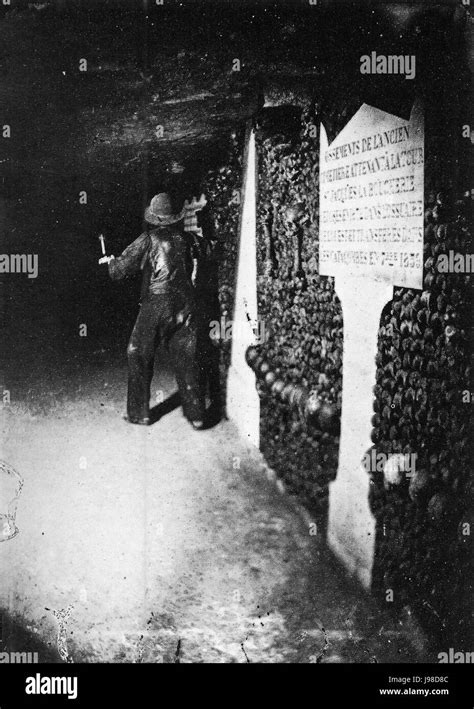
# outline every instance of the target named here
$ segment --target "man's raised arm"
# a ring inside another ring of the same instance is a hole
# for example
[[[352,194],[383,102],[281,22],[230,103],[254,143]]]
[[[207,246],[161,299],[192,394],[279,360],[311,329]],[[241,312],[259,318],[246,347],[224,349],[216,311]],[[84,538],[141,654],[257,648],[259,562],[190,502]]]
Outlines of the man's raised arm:
[[[142,260],[146,252],[148,245],[148,235],[143,233],[123,251],[121,255],[116,258],[112,256],[100,260],[100,262],[108,264],[109,274],[112,280],[119,280],[134,274],[140,270],[142,264]]]

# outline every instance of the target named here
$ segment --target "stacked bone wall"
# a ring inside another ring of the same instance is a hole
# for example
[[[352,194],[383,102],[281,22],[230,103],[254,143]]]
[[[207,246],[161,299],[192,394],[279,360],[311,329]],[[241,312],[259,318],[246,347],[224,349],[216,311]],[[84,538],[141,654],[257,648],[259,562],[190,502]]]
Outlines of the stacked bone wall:
[[[395,288],[393,302],[383,310],[379,331],[372,435],[375,455],[416,454],[414,469],[399,480],[386,481],[381,470],[368,470],[371,480],[370,505],[376,520],[376,547],[372,588],[381,602],[397,612],[404,608],[415,614],[432,637],[466,637],[469,598],[468,565],[472,548],[469,503],[470,452],[469,448],[470,392],[469,347],[472,309],[469,274],[440,272],[442,258],[450,253],[470,254],[469,203],[457,195],[452,176],[453,135],[444,136],[443,149],[451,150],[449,168],[443,174],[440,141],[434,139],[442,128],[433,129],[428,119],[426,142],[424,280],[423,291]],[[269,464],[316,517],[321,534],[325,531],[330,480],[337,474],[338,437],[307,424],[299,410],[282,401],[274,390],[276,380],[307,388],[340,410],[342,394],[343,317],[332,279],[318,274],[318,154],[320,117],[314,107],[302,112],[299,130],[269,130],[264,124],[257,130],[259,165],[257,244],[260,333],[265,333],[259,352],[264,364],[256,381],[261,400],[261,448]],[[215,191],[216,217],[223,235],[220,292],[222,313],[231,318],[235,273],[239,207],[232,198],[238,186],[231,171],[223,170],[216,176]],[[229,363],[230,342],[222,343],[223,379]],[[344,117],[336,115],[333,131]]]

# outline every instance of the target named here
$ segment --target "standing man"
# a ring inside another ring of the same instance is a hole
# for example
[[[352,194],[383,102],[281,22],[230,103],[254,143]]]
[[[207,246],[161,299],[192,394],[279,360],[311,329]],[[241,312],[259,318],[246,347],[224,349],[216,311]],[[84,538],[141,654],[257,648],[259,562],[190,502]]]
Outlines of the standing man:
[[[164,192],[154,196],[145,212],[146,230],[116,258],[112,256],[100,259],[99,263],[108,263],[110,277],[115,281],[136,273],[141,269],[143,273],[140,310],[127,349],[129,371],[128,384],[127,413],[126,419],[131,423],[145,425],[150,423],[149,401],[155,351],[162,341],[169,347],[175,366],[176,377],[185,416],[196,429],[203,429],[204,403],[199,384],[199,372],[197,360],[197,339],[194,289],[191,281],[192,261],[189,244],[178,223],[183,219],[183,212],[174,215],[169,195]]]

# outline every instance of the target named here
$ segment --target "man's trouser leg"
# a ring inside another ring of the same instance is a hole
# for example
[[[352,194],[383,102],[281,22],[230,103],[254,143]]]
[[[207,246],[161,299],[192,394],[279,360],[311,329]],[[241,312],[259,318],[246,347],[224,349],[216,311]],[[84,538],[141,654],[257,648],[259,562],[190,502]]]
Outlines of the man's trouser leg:
[[[129,374],[128,379],[127,413],[129,418],[134,420],[148,418],[149,412],[150,387],[153,373],[155,349],[157,344],[156,340],[159,325],[158,308],[151,303],[145,302],[141,306],[129,343],[127,350]]]
[[[181,398],[184,415],[191,421],[202,421],[204,416],[204,402],[199,380],[199,369],[197,359],[197,333],[195,323],[191,321],[179,327],[173,334],[169,342],[169,348],[172,355],[175,368],[176,378]]]

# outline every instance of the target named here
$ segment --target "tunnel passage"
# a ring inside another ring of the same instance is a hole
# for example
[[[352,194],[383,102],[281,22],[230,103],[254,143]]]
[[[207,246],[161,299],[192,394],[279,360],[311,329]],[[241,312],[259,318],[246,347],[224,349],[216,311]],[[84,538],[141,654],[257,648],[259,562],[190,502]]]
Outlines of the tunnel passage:
[[[170,56],[162,56],[157,34],[145,75],[137,60],[137,23],[123,11],[124,41],[118,45],[104,27],[107,22],[85,10],[68,34],[66,17],[29,8],[11,15],[2,27],[7,51],[16,51],[26,60],[9,65],[11,89],[6,98],[17,119],[15,140],[8,143],[4,170],[8,211],[7,250],[34,248],[39,253],[40,273],[34,287],[10,279],[3,286],[7,338],[5,377],[18,398],[26,397],[33,412],[61,408],[67,397],[64,384],[55,386],[55,369],[66,382],[89,363],[96,383],[105,349],[120,361],[136,311],[138,284],[133,282],[128,291],[107,287],[96,267],[99,231],[104,230],[108,247],[117,253],[141,230],[143,201],[163,185],[178,196],[180,181],[188,184],[187,195],[209,194],[209,213],[221,253],[217,277],[221,316],[233,317],[243,146],[241,127],[256,111],[258,93],[254,86],[265,61],[268,75],[275,72],[264,50],[248,58],[248,72],[222,75],[222,45],[200,62],[211,47],[206,28],[187,38],[189,51],[179,58],[179,73],[190,78],[182,94],[176,95]],[[459,20],[460,8],[436,6],[434,14],[415,7],[415,16],[372,18],[368,24],[382,43],[404,30],[415,47],[420,19],[424,65],[420,85],[427,102],[426,240],[425,281],[423,293],[395,292],[392,315],[381,322],[373,433],[376,450],[397,453],[407,445],[421,450],[422,470],[410,483],[388,487],[375,475],[371,502],[377,522],[374,589],[381,601],[393,590],[396,608],[413,606],[429,628],[442,632],[466,634],[466,609],[469,585],[464,573],[469,554],[471,519],[466,503],[469,491],[468,410],[465,393],[471,398],[467,356],[470,308],[467,284],[436,273],[437,258],[451,250],[470,250],[469,207],[455,201],[468,187],[461,172],[469,151],[459,149],[463,67],[457,72],[462,47],[458,26],[453,33],[448,20]],[[288,113],[271,127],[256,129],[261,171],[258,226],[258,289],[260,311],[270,334],[265,354],[270,372],[326,398],[330,405],[340,406],[343,321],[331,281],[319,275],[317,257],[318,188],[316,143],[319,123],[324,118],[334,136],[361,103],[345,67],[338,63],[339,46],[349,46],[355,59],[362,35],[359,22],[344,36],[351,21],[343,14],[328,33],[326,23],[302,23],[312,50],[290,39],[299,30],[290,9],[283,22],[276,17],[271,57],[288,66],[287,46],[292,45],[298,58],[289,79],[308,71],[311,107],[301,116]],[[337,468],[338,436],[309,428],[298,411],[274,399],[265,382],[260,383],[262,448],[270,464],[314,512],[324,532],[328,485]],[[389,111],[399,100],[374,79],[363,98],[382,101]],[[260,36],[247,15],[246,22],[234,23],[237,41],[253,26],[244,51]],[[78,45],[90,53],[90,73],[74,74]],[[225,395],[231,341],[221,342],[222,390]],[[430,61],[429,44],[434,34],[444,50],[435,61]],[[77,197],[87,183],[87,208]],[[79,326],[87,324],[89,337],[78,337]],[[224,146],[214,160],[213,149],[222,138]],[[29,123],[30,114],[38,114],[34,128]],[[28,76],[42,76],[42,81],[29,82]],[[49,385],[39,390],[43,374]],[[112,406],[105,393],[101,405]]]

